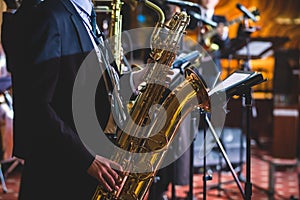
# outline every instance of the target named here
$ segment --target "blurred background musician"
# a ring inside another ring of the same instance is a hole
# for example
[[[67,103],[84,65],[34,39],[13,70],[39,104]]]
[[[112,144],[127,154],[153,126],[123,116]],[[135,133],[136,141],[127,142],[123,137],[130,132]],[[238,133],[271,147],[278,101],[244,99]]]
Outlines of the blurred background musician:
[[[192,14],[190,26],[188,28],[196,31],[198,36],[197,40],[204,48],[212,58],[218,68],[220,73],[222,68],[220,61],[221,51],[226,48],[230,46],[230,40],[228,36],[228,28],[226,25],[227,21],[225,17],[220,15],[215,15],[215,8],[219,2],[219,0],[198,0],[197,3],[199,4],[200,10],[197,11],[200,16],[208,22],[212,22],[217,24],[216,28],[211,26],[211,25],[201,21],[197,21]],[[213,31],[213,29],[216,29],[216,34],[212,35],[212,37],[207,39],[209,40],[208,44],[204,37],[208,32]],[[202,61],[204,65],[210,58],[205,57]]]

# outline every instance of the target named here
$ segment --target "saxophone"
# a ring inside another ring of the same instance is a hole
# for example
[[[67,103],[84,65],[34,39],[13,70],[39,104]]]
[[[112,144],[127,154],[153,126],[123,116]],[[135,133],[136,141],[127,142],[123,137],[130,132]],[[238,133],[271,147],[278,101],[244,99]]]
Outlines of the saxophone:
[[[111,14],[111,23],[109,33],[110,38],[113,38],[112,45],[112,51],[116,65],[120,74],[122,74],[128,71],[131,71],[131,67],[127,59],[124,55],[121,55],[122,43],[122,39],[121,35],[122,29],[122,23],[123,17],[121,13],[122,7],[125,1],[129,6],[130,6],[133,11],[137,5],[138,2],[135,0],[124,0],[124,2],[120,0],[112,0],[111,7],[112,7]]]
[[[151,60],[147,63],[149,71],[147,73],[145,79],[145,84],[140,88],[140,92],[135,101],[130,111],[130,117],[127,117],[125,125],[117,133],[116,146],[139,157],[131,156],[122,153],[118,150],[114,152],[111,160],[124,164],[122,166],[125,171],[121,176],[122,182],[119,190],[111,192],[106,191],[101,185],[98,185],[94,194],[93,200],[142,200],[145,196],[150,187],[167,151],[168,147],[171,143],[182,120],[196,107],[209,111],[210,107],[210,101],[204,83],[196,69],[192,68],[185,69],[185,80],[166,96],[164,95],[168,88],[165,83],[168,72],[175,58],[179,42],[188,24],[190,19],[186,12],[175,13],[168,25],[164,25],[164,16],[159,7],[149,1],[145,0],[146,5],[156,10],[160,15],[160,21],[156,26],[152,35],[152,51],[150,54]],[[132,162],[137,162],[144,167],[145,172],[140,172],[133,170],[136,166]],[[153,109],[154,104],[159,106]]]
[[[122,74],[125,72],[125,70],[122,69],[131,70],[130,64],[128,63],[127,58],[121,55],[122,43],[122,39],[121,35],[122,29],[122,23],[123,17],[121,13],[122,7],[124,3],[123,1],[119,0],[92,0],[93,3],[95,7],[96,12],[99,12],[110,13],[111,21],[109,28],[109,37],[112,38],[111,43],[111,53],[114,59],[117,68],[119,73]],[[130,6],[133,11],[137,5],[137,1],[133,0],[125,0],[126,3]],[[111,2],[110,7],[108,6],[98,5],[98,2],[102,3],[103,2]]]
[[[113,38],[113,45],[112,52],[114,56],[114,59],[116,63],[118,69],[121,75],[122,73],[122,64],[120,59],[121,57],[121,51],[120,53],[121,47],[121,39],[122,23],[122,19],[121,10],[123,2],[120,0],[113,0],[111,4],[112,8],[111,16],[111,20],[112,20],[110,29],[109,33],[111,38]]]

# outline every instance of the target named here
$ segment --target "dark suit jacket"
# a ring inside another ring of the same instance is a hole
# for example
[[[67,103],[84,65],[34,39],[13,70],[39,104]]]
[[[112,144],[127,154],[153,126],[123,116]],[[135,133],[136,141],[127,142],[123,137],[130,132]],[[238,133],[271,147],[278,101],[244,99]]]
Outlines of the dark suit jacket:
[[[214,42],[219,45],[220,45],[220,48],[222,48],[227,45],[228,41],[229,43],[229,38],[226,38],[226,40],[222,40],[221,38],[216,35],[212,38],[213,42]],[[217,15],[213,15],[212,20],[213,21],[217,23],[226,23],[227,21],[225,17],[223,16]],[[190,23],[188,27],[188,29],[194,30],[197,26],[197,20],[192,17],[191,16],[191,20]],[[205,25],[204,23],[203,25]]]
[[[72,96],[73,86],[79,67],[89,52],[93,50],[93,46],[87,33],[81,18],[69,0],[48,0],[36,6],[22,6],[15,15],[14,26],[11,37],[7,39],[9,43],[14,43],[15,47],[11,53],[13,57],[12,69],[14,112],[14,155],[25,159],[25,164],[22,176],[22,183],[20,191],[20,199],[90,199],[95,189],[96,183],[95,179],[89,176],[86,171],[93,161],[94,156],[81,141],[76,131],[72,111]],[[98,103],[104,106],[98,106],[100,119],[100,123],[103,127],[107,122],[110,107],[108,103],[107,93],[101,80],[97,91]]]
[[[211,53],[211,57],[213,58],[215,63],[218,68],[219,71],[221,71],[221,68],[220,59],[222,51],[225,51],[230,45],[230,40],[228,36],[225,40],[221,39],[218,35],[216,35],[212,37],[211,41],[219,46],[219,50],[215,51]],[[217,23],[226,23],[227,21],[225,17],[223,16],[217,15],[213,15],[212,20],[213,21]],[[191,19],[188,29],[194,30],[197,26],[197,20],[192,17],[191,18]],[[197,12],[199,12],[199,10],[194,11]],[[204,23],[203,25],[205,25]]]
[[[223,40],[218,36],[216,36],[212,38],[212,41],[219,45],[220,46],[220,50],[221,49],[225,48],[228,44],[229,43],[229,39],[228,37],[224,40]],[[218,23],[222,23],[226,24],[227,22],[226,18],[224,16],[214,15],[213,16],[212,20]]]

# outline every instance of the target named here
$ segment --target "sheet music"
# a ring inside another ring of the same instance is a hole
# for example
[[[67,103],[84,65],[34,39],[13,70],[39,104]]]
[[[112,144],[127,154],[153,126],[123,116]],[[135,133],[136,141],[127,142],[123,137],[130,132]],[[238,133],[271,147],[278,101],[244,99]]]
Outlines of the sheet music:
[[[262,54],[263,52],[272,47],[272,42],[260,41],[251,41],[249,44],[250,54],[253,56],[258,56]],[[237,55],[247,55],[247,50],[246,46],[237,51],[236,52]]]
[[[233,73],[223,81],[218,84],[218,85],[208,92],[209,97],[210,96],[214,93],[220,91],[224,91],[225,89],[235,85],[243,81],[244,80],[248,79],[252,74],[250,73]]]

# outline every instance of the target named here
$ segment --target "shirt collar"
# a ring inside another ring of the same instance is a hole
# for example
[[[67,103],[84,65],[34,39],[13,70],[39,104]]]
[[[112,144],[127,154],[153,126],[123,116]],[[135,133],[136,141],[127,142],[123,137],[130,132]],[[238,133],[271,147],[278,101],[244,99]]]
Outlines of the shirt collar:
[[[91,1],[92,0],[71,0],[72,2],[82,9],[87,13],[90,15],[92,10],[93,5]]]
[[[206,18],[212,20],[214,13],[214,9],[206,9],[200,5],[201,13],[201,14],[204,18],[204,13],[206,13]]]

